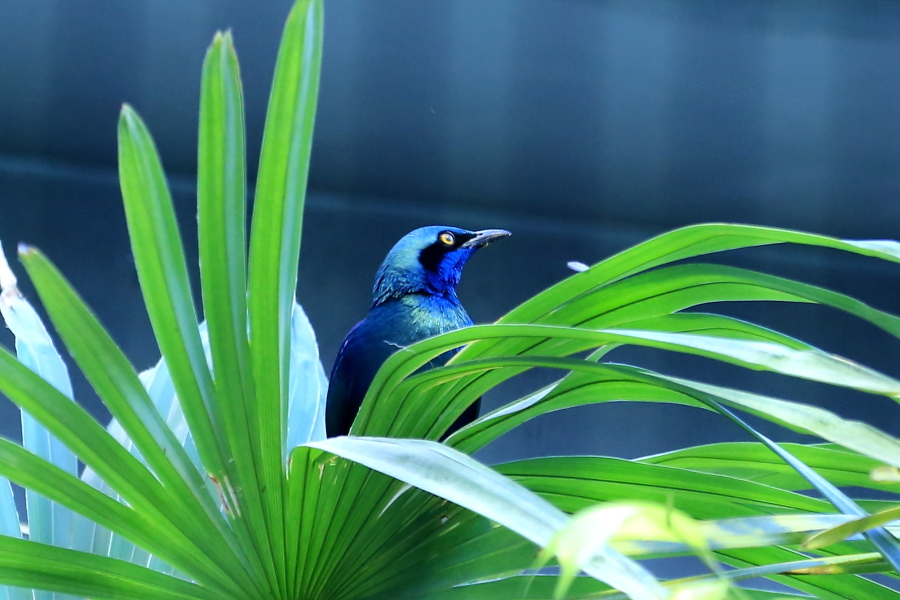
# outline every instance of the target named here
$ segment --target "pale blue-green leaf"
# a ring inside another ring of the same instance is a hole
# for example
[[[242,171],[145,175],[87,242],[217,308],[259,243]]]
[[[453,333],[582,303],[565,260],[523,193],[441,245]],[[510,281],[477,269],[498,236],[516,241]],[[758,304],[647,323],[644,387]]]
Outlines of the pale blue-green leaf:
[[[558,576],[550,574],[521,574],[457,586],[437,591],[421,598],[431,600],[546,600],[551,597]],[[603,597],[603,587],[592,578],[581,576],[575,579],[572,587],[565,596],[566,600],[595,600]],[[731,597],[735,600],[808,600],[811,596],[786,593],[780,593],[741,588],[740,593]],[[418,600],[420,596],[413,596]]]
[[[0,300],[0,312],[15,337],[17,356],[20,361],[71,399],[72,391],[66,366],[57,352],[47,331],[34,309],[13,286],[3,290]],[[45,498],[29,490],[26,495],[31,540],[67,548],[71,547],[72,512],[64,507],[55,505]],[[77,472],[77,461],[73,454],[27,413],[22,411],[23,447],[75,476]]]
[[[11,486],[8,480],[4,478],[0,478],[0,535],[22,538],[20,521]]]
[[[698,350],[705,354],[719,355],[731,358],[751,366],[761,366],[773,371],[796,377],[893,396],[900,396],[900,381],[846,359],[814,349],[806,350],[796,350],[779,343],[733,339],[702,335],[645,330],[609,329],[609,333]]]
[[[87,550],[92,553],[130,562],[134,562],[136,546],[132,543],[118,535],[95,523],[91,522],[75,529],[76,535],[83,540],[90,540],[90,545]],[[114,418],[106,428],[114,438],[134,455],[143,462],[142,457],[119,423]],[[88,466],[82,474],[82,479],[91,486],[116,499],[122,501],[121,497]],[[147,566],[147,560],[134,563],[142,566]]]
[[[310,437],[294,444],[298,445],[306,441],[324,439],[324,401],[327,388],[327,379],[320,361],[314,333],[305,314],[299,304],[295,304],[292,323],[291,395],[289,432],[294,431]],[[176,394],[165,360],[161,358],[156,365],[140,373],[140,379],[166,423],[198,469],[202,469],[200,458]],[[177,576],[182,576],[169,565],[136,548],[129,542],[90,521],[86,521],[76,531],[77,538],[83,542],[78,549],[131,562]],[[114,419],[107,428],[114,437],[140,459],[140,454],[119,424]],[[109,495],[120,499],[111,488],[90,469],[85,469],[82,477],[87,483]],[[210,354],[206,322],[199,325],[201,343],[209,362]],[[213,483],[208,480],[207,488],[215,499],[218,493]],[[310,411],[316,417],[310,422]]]
[[[834,486],[800,461],[756,431],[718,403],[737,404],[742,408],[747,407],[735,400],[742,398],[751,400],[756,405],[750,410],[767,415],[771,412],[760,408],[772,404],[771,399],[717,387],[654,374],[656,376],[704,393],[692,396],[708,404],[727,417],[771,449],[809,481],[831,502],[843,513],[858,516],[864,516],[868,514]],[[893,565],[900,565],[900,543],[884,529],[880,528],[866,533],[866,538],[878,548]],[[793,410],[803,413],[804,405],[794,405]],[[788,404],[781,401],[775,401],[776,406]],[[804,422],[804,426],[810,426],[808,416]],[[814,419],[811,427],[817,427]],[[846,446],[852,447],[848,439]]]
[[[18,538],[22,538],[20,522],[11,486],[8,480],[0,477],[0,535]],[[31,590],[16,587],[0,586],[0,600],[31,600],[34,596]]]
[[[16,281],[0,245],[0,313],[14,336],[18,360],[72,400],[73,394],[67,368],[55,347],[50,336],[37,313],[16,287]],[[29,526],[29,536],[31,540],[64,548],[74,548],[73,534],[76,526],[82,526],[88,520],[65,507],[52,502],[31,490],[26,490],[26,503]],[[77,475],[77,460],[74,454],[26,412],[21,411],[23,446],[31,452],[73,475]],[[55,593],[40,591],[33,594],[39,599],[60,599],[70,597]],[[30,597],[31,593],[23,590],[18,592],[9,587],[12,597],[23,594]]]
[[[900,508],[893,508],[865,517],[852,520],[816,534],[804,543],[804,549],[815,550],[851,538],[860,532],[885,525],[900,518]]]
[[[291,449],[311,441],[319,441],[325,439],[325,426],[324,415],[328,381],[319,356],[318,346],[314,331],[305,313],[299,304],[295,303],[292,310],[290,378],[289,382],[287,440],[285,451],[286,459]]]
[[[900,258],[900,242],[893,240],[841,240],[846,244],[868,251],[872,251],[897,258]]]
[[[198,470],[203,470],[198,451],[189,430],[164,359],[160,359],[157,365],[141,373],[140,377],[151,398],[164,418],[168,427],[172,430],[173,434],[185,449],[188,456]],[[201,324],[201,341],[206,349],[207,336],[203,332],[203,324]],[[208,489],[215,498],[216,492],[212,484],[208,483]]]
[[[817,571],[821,574],[826,574],[829,567],[833,568],[839,565],[864,564],[881,562],[881,557],[877,552],[823,557],[816,557],[804,560],[737,569],[725,572],[727,577],[737,580],[743,580],[783,573],[809,574]]]
[[[154,366],[140,373],[139,377],[155,406],[176,438],[184,447],[189,457],[198,469],[202,469],[200,458],[175,392],[174,386],[164,359],[160,359]],[[85,550],[101,555],[128,561],[141,566],[149,567],[164,573],[178,575],[170,565],[137,548],[130,542],[90,521],[86,529],[77,533],[78,537],[90,540],[90,545]],[[143,461],[138,450],[117,421],[113,419],[107,429],[113,437],[139,459]],[[90,468],[86,468],[81,477],[85,482],[113,497],[122,500],[112,488],[98,477]],[[208,340],[205,324],[200,325],[201,342],[208,354]],[[216,490],[212,483],[208,482],[207,487],[212,497],[216,499]]]
[[[629,500],[596,504],[579,511],[572,516],[567,525],[555,533],[550,543],[540,553],[535,566],[542,569],[551,557],[555,556],[559,565],[559,582],[554,592],[554,600],[561,600],[573,581],[599,549],[601,553],[613,540],[670,541],[684,544],[714,572],[719,568],[709,549],[709,542],[704,536],[697,522],[683,512],[670,506],[646,501]],[[721,600],[728,586],[719,581],[718,588],[720,593],[709,600]]]
[[[787,573],[792,574],[827,574],[830,569],[839,569],[843,567],[872,564],[880,562],[880,557],[876,552],[863,554],[822,557],[728,570],[716,574],[669,580],[666,585],[674,588],[687,583],[707,581],[713,581],[719,578],[723,578],[733,581],[739,581]],[[626,600],[622,594],[613,592],[601,592],[592,597],[597,600]],[[845,596],[837,596],[829,595],[824,598],[848,598]],[[793,595],[785,595],[785,599],[797,597]],[[736,598],[743,597],[737,594]]]
[[[760,433],[730,411],[713,401],[714,405],[718,411],[765,445],[791,466],[806,479],[831,503],[844,514],[860,517],[867,517],[868,513],[844,493],[786,450],[774,443],[766,436]],[[876,546],[883,555],[900,572],[900,542],[883,527],[877,527],[864,532],[866,539]]]
[[[337,437],[307,444],[361,464],[460,505],[503,525],[542,547],[549,544],[554,534],[568,523],[568,517],[561,511],[532,492],[462,453],[435,442],[423,440],[357,437]],[[667,599],[668,593],[648,571],[609,547],[600,550],[592,561],[584,567],[585,572],[624,592],[635,600]]]
[[[308,318],[300,305],[295,302],[292,313],[290,383],[288,429],[288,445],[286,451],[305,442],[324,439],[324,404],[327,391],[327,377],[319,357],[318,346],[314,332]],[[140,377],[151,397],[177,439],[181,442],[197,468],[202,470],[200,459],[176,395],[165,361],[161,359],[156,366],[141,373]],[[199,327],[201,342],[212,370],[207,324],[203,322]],[[208,488],[215,498],[216,493],[214,485],[209,483]],[[123,437],[122,442],[128,447],[132,447],[131,441]]]
[[[698,524],[699,529],[713,550],[733,548],[744,548],[777,545],[796,545],[806,539],[812,534],[845,524],[854,520],[851,516],[839,514],[790,514],[701,521]],[[674,542],[627,540],[616,540],[612,546],[629,556],[648,555],[681,554],[692,550],[682,543]],[[862,539],[861,535],[855,535],[847,539]]]
[[[652,375],[714,396],[724,404],[762,416],[801,431],[810,433],[870,457],[900,468],[900,441],[870,425],[861,422],[846,420],[827,410],[805,404],[783,400],[659,374],[654,372]]]

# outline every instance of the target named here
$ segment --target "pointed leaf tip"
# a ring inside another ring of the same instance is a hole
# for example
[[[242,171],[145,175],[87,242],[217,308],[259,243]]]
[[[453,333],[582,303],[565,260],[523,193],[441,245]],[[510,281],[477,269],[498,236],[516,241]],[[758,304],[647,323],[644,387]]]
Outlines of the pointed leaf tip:
[[[131,104],[123,103],[120,113],[119,124],[120,127],[126,127],[130,129],[134,129],[136,124],[142,122],[137,112]]]
[[[12,291],[16,289],[17,284],[17,280],[9,265],[2,247],[0,243],[0,292],[5,293],[12,293]]]
[[[219,49],[223,42],[223,35],[221,31],[217,31],[214,35],[212,40],[206,51],[205,59],[204,63],[209,60],[214,53]]]

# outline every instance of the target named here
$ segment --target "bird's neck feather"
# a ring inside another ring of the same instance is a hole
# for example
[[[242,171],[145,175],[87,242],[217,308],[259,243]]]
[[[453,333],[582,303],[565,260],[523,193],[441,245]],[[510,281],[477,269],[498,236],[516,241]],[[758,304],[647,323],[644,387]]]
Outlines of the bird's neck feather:
[[[448,280],[437,273],[415,272],[399,269],[384,268],[379,271],[373,291],[373,307],[408,296],[421,296],[442,298],[453,304],[460,304],[455,291],[459,277]]]

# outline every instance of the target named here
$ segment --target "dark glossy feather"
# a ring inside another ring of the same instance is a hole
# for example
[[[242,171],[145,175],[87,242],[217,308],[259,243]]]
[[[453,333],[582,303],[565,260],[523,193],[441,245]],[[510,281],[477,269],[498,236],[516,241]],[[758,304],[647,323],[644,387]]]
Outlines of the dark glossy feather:
[[[378,272],[373,292],[373,303],[368,315],[348,333],[337,356],[331,373],[326,408],[326,431],[329,436],[345,435],[349,432],[367,390],[380,366],[396,350],[426,338],[470,325],[472,321],[457,298],[456,289],[463,267],[470,256],[481,246],[510,233],[500,230],[475,232],[449,227],[425,227],[407,234],[392,248]],[[460,416],[446,435],[477,418],[480,399]],[[453,353],[447,353],[430,362],[425,368],[444,364]]]

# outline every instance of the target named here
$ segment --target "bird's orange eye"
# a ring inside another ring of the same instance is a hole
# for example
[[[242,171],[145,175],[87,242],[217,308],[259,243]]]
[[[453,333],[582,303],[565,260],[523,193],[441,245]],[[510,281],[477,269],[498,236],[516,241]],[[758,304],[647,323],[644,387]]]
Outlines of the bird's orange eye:
[[[455,236],[450,232],[445,231],[439,234],[438,238],[441,243],[447,246],[452,246],[455,241]]]

